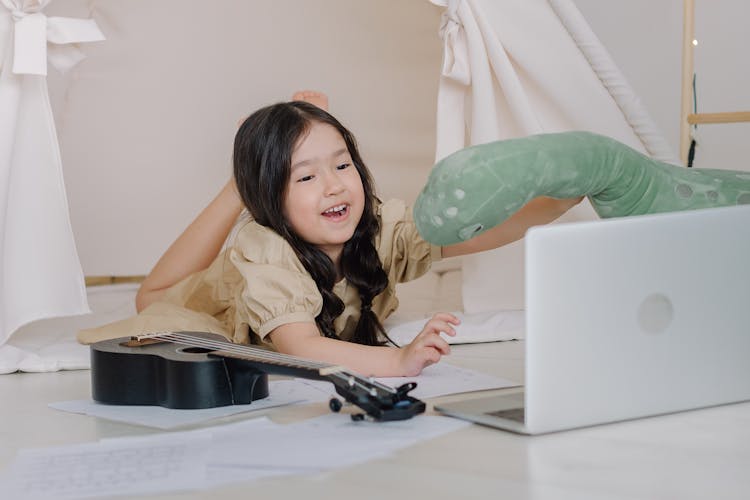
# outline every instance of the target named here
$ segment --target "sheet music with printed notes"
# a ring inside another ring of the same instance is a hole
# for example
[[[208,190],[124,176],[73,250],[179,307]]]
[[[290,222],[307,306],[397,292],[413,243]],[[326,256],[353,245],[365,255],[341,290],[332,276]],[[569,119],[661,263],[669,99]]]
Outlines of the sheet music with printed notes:
[[[383,457],[422,441],[464,428],[470,424],[461,420],[438,416],[421,416],[407,420],[390,422],[352,421],[347,414],[337,413],[286,425],[276,424],[264,417],[213,427],[188,431],[104,439],[97,442],[54,447],[22,450],[0,478],[0,489],[4,498],[23,499],[47,498],[64,499],[124,495],[153,494],[171,491],[200,490],[277,475],[315,474],[340,467],[346,467]],[[295,442],[294,452],[278,443]]]

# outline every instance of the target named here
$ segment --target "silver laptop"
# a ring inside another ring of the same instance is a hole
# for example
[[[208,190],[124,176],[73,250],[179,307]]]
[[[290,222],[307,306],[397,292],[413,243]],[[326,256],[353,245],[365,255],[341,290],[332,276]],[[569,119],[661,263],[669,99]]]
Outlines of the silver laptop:
[[[526,237],[526,306],[525,385],[523,393],[506,396],[488,397],[435,406],[438,412],[519,433],[537,434],[735,402],[750,400],[750,205],[740,206],[538,227],[530,229]]]

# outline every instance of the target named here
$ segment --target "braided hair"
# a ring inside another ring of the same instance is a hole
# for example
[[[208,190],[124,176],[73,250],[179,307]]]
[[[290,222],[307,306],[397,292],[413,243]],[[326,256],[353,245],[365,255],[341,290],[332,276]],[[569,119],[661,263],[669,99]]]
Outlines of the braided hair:
[[[283,215],[284,194],[290,178],[292,154],[296,144],[314,122],[331,125],[341,134],[362,182],[365,200],[363,213],[351,239],[344,244],[340,261],[342,275],[358,290],[361,301],[361,314],[351,342],[368,345],[383,345],[385,339],[391,342],[376,315],[371,309],[373,299],[387,287],[388,279],[374,245],[374,239],[380,228],[376,212],[378,201],[371,176],[360,156],[354,136],[335,118],[327,112],[309,103],[296,101],[276,104],[262,108],[248,117],[240,127],[235,137],[233,155],[234,176],[241,199],[257,223],[271,228],[288,242],[315,283],[323,299],[322,310],[316,318],[316,325],[327,338],[338,338],[334,328],[334,321],[344,310],[344,302],[332,291],[337,277],[333,261],[322,250],[300,238]]]

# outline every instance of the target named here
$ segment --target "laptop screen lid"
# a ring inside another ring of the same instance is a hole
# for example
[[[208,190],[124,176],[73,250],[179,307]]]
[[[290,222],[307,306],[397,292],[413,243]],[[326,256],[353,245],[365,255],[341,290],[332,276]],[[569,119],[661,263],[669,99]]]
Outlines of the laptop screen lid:
[[[526,306],[525,423],[528,432],[534,434],[746,400],[750,399],[750,205],[538,227],[530,229],[526,237]]]

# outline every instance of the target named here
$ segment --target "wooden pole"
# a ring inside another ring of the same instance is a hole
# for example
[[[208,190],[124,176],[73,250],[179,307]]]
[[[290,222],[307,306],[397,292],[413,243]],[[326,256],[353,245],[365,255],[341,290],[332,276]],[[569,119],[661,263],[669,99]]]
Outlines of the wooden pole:
[[[131,276],[85,276],[85,282],[86,286],[97,286],[113,284],[132,283],[140,283],[145,279],[145,275],[135,275]]]
[[[742,111],[740,112],[727,112],[711,113],[689,114],[687,118],[687,123],[692,124],[710,124],[731,123],[750,122],[750,111]]]
[[[693,98],[693,84],[694,66],[693,51],[694,29],[694,11],[695,4],[694,0],[684,0],[683,9],[683,35],[682,58],[682,78],[680,126],[680,158],[683,163],[687,165],[687,158],[690,145],[690,125],[688,122],[688,117],[691,113]]]

